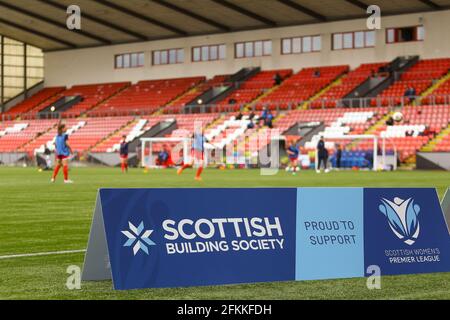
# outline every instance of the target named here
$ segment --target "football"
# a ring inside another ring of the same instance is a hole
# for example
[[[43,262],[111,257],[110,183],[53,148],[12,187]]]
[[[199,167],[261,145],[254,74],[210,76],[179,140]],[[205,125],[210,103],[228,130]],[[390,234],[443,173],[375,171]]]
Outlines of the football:
[[[395,112],[393,115],[393,117],[394,121],[399,122],[401,122],[403,119],[403,114],[400,112]]]

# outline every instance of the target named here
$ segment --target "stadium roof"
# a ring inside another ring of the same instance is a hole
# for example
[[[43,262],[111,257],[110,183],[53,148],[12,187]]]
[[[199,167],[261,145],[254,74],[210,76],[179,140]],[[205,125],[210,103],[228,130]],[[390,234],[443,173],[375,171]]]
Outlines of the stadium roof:
[[[80,6],[82,17],[82,31],[71,31],[66,28],[66,8],[75,1],[69,0],[0,0],[0,34],[39,47],[46,51],[70,49],[153,40],[266,28],[318,23],[367,17],[366,8],[371,4],[377,4],[382,8],[382,15],[389,15],[450,9],[450,0],[188,0],[77,0],[76,4]]]

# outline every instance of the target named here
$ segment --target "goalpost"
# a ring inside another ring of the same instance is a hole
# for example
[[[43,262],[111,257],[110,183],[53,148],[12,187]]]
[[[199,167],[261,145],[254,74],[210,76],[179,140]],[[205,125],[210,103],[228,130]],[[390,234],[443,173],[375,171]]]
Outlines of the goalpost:
[[[185,164],[191,161],[190,151],[190,139],[182,137],[155,137],[153,138],[141,138],[141,151],[142,167],[151,168],[155,168],[159,167],[155,163],[155,157],[153,156],[154,144],[157,143],[177,143],[176,148],[182,148],[182,159]],[[176,152],[179,149],[175,149],[175,153],[171,151],[172,155],[177,155]],[[148,156],[146,155],[148,151]]]
[[[366,135],[353,135],[329,136],[325,138],[336,140],[347,140],[351,139],[356,140],[373,140],[373,165],[372,170],[384,169],[388,163],[387,159],[386,150],[386,137],[382,137],[374,135],[370,135],[364,134]],[[394,154],[394,159],[397,159],[397,151],[395,146],[396,145],[392,143]],[[315,170],[318,166],[318,157],[316,153],[315,160]],[[397,162],[394,160],[392,164],[395,171],[397,168]],[[381,148],[381,155],[378,155],[378,150],[379,144]],[[378,140],[381,140],[381,146],[380,144]]]

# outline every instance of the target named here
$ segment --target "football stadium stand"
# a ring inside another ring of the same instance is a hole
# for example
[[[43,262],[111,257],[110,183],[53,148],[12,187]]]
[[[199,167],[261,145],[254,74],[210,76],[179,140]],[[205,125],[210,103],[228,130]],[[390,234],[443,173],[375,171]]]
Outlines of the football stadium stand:
[[[321,90],[328,86],[340,76],[349,69],[349,66],[333,66],[329,67],[305,68],[285,81],[277,88],[257,102],[257,109],[261,109],[267,107],[270,109],[284,109],[295,108],[300,104],[306,101]]]
[[[317,122],[324,127],[302,144],[302,151],[312,155],[320,135],[324,136],[332,153],[337,144],[344,146],[346,165],[368,166],[368,155],[373,149],[373,142],[369,140],[359,141],[341,139],[346,135],[375,134],[389,141],[389,149],[397,150],[401,163],[411,159],[417,151],[449,151],[450,135],[449,131],[450,109],[447,96],[450,90],[450,59],[429,59],[419,61],[401,74],[395,75],[397,80],[371,100],[373,107],[359,108],[348,108],[342,102],[344,98],[369,78],[378,76],[378,70],[387,66],[387,62],[363,64],[351,71],[348,65],[305,68],[294,74],[291,69],[264,70],[256,72],[243,82],[230,82],[230,75],[217,75],[208,80],[204,76],[169,79],[141,81],[133,85],[129,82],[77,85],[70,88],[58,87],[45,88],[3,113],[0,125],[0,152],[26,152],[31,158],[37,152],[42,152],[47,148],[52,149],[58,118],[65,118],[72,147],[80,157],[89,152],[117,152],[121,136],[126,136],[128,141],[134,141],[162,122],[174,123],[164,134],[165,137],[190,137],[198,123],[205,129],[205,134],[214,145],[224,147],[246,135],[250,138],[244,142],[252,152],[262,149],[258,139],[274,130],[281,133],[286,133],[300,123]],[[186,105],[201,104],[196,99],[211,88],[225,85],[232,89],[205,113],[187,113]],[[262,126],[262,122],[258,121],[259,113],[263,108],[274,112],[273,129]],[[402,122],[385,124],[395,109],[403,113]],[[414,87],[416,98],[405,99],[405,90]],[[154,152],[161,148],[161,143],[154,145]],[[69,97],[80,97],[70,104]],[[249,120],[250,112],[254,113],[253,120]],[[236,119],[239,110],[241,117]]]

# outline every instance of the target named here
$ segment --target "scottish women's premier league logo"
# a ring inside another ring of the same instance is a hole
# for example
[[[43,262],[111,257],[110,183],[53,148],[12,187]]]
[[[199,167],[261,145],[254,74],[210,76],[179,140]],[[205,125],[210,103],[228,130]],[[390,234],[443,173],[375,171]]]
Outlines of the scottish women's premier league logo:
[[[414,200],[411,198],[404,200],[398,197],[396,197],[391,201],[384,198],[380,200],[383,203],[379,205],[379,210],[387,217],[389,226],[395,235],[409,245],[414,244],[419,235],[420,227],[418,217],[420,210],[420,206],[414,203]]]

